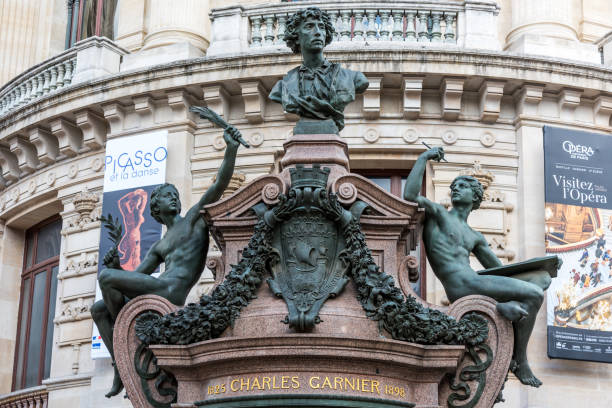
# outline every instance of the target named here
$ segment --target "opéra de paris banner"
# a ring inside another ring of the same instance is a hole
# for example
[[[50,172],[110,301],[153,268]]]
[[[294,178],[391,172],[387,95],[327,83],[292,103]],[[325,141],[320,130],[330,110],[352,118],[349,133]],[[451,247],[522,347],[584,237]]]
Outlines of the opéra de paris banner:
[[[563,264],[547,293],[548,357],[605,362],[612,362],[612,193],[612,135],[591,133],[545,126],[544,131],[545,198],[546,253],[557,255],[563,260]]]
[[[113,139],[107,141],[106,147],[102,213],[105,217],[110,215],[121,222],[123,234],[118,247],[121,268],[125,270],[134,270],[140,263],[152,245],[161,238],[162,226],[152,218],[149,211],[150,195],[154,188],[165,182],[167,155],[167,131],[157,131],[132,136]],[[94,359],[111,357],[101,338],[95,323],[92,335],[92,351],[90,356]],[[105,255],[114,245],[109,238],[109,231],[101,226],[99,249],[98,274],[104,269],[103,260]],[[96,284],[96,301],[102,298],[98,284]]]

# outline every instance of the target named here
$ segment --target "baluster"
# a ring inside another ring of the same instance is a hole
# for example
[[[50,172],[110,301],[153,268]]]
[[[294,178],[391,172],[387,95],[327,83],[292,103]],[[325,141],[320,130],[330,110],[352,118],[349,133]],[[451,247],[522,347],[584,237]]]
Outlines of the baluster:
[[[403,10],[393,10],[392,13],[393,22],[392,41],[403,41]]]
[[[250,18],[252,27],[251,42],[251,47],[258,47],[262,46],[261,24],[262,20],[262,16],[251,16]]]
[[[22,84],[17,88],[18,92],[18,97],[16,106],[18,107],[22,105],[23,105],[24,101],[25,93],[25,84]]]
[[[0,115],[1,117],[4,113],[6,105],[6,96],[0,99]]]
[[[389,41],[390,39],[390,15],[391,11],[389,10],[381,10],[380,13],[381,23],[380,36],[380,40],[385,41]]]
[[[367,19],[367,23],[366,36],[367,41],[373,42],[377,40],[376,36],[377,34],[376,24],[376,20],[377,10],[367,9],[369,10],[366,10]]]
[[[282,14],[277,16],[278,25],[278,29],[276,38],[276,44],[279,45],[285,45],[284,39],[285,35],[286,28],[287,16],[286,14]]]
[[[75,66],[76,66],[76,59],[72,59],[65,61],[65,65],[66,71],[64,78],[64,84],[68,86],[71,82]]]
[[[57,68],[58,67],[54,66],[50,68],[51,76],[51,80],[49,86],[50,90],[52,91],[56,89],[57,85],[57,74],[58,76]]]
[[[49,70],[48,69],[43,72],[44,80],[43,91],[43,95],[46,95],[49,91],[50,87],[50,83],[51,75]]]
[[[406,13],[407,26],[406,31],[406,42],[415,42],[417,39],[416,35],[418,23],[415,17],[417,12],[413,10],[408,10]]]
[[[334,34],[332,38],[332,42],[334,41],[338,41],[341,28],[341,21],[340,23],[338,22],[339,12],[338,10],[329,10],[328,13],[330,17],[330,21],[334,29]]]
[[[13,106],[14,102],[14,95],[15,91],[13,89],[8,95],[8,99],[5,111],[7,112],[11,110]]]
[[[31,99],[32,86],[32,82],[29,78],[25,84],[25,88],[26,87],[24,98],[24,104],[28,103]]]
[[[442,41],[441,36],[441,28],[440,21],[442,17],[442,12],[434,12],[436,11],[432,12],[432,22],[433,20],[432,26],[431,41],[434,42],[440,42]]]
[[[364,35],[363,37],[364,29],[364,23],[363,25],[364,13],[361,11],[355,11],[354,13],[355,17],[355,21],[354,34],[353,41],[364,41]]]
[[[417,30],[418,38],[418,42],[429,42],[427,23],[428,16],[430,11],[418,11],[418,21]]]
[[[342,25],[341,32],[340,41],[350,41],[351,39],[351,22],[350,22],[352,11],[350,10],[341,10],[340,12],[342,21]]]
[[[456,14],[457,13],[451,12],[453,13],[447,12],[446,12],[444,16],[446,22],[446,26],[445,30],[444,37],[446,43],[456,43],[456,38],[454,29],[454,25]]]
[[[43,92],[44,78],[43,73],[38,73],[40,74],[36,75],[38,81],[38,85],[36,90],[36,94],[35,95],[37,98],[41,96]]]
[[[31,78],[32,83],[31,100],[33,100],[37,98],[37,94],[39,86],[39,80],[38,75],[36,75]]]
[[[58,89],[63,87],[64,85],[65,68],[63,62],[62,62],[57,65],[58,74],[57,83],[57,87]]]
[[[266,28],[266,30],[264,38],[264,45],[269,46],[273,45],[275,36],[274,33],[274,15],[266,15],[264,17]]]

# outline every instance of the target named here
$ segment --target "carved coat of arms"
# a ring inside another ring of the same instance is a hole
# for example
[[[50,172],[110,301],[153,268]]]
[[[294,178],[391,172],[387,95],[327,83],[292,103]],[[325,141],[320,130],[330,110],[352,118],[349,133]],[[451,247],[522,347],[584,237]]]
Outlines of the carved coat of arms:
[[[340,254],[345,248],[343,236],[341,229],[352,217],[351,213],[342,208],[332,196],[328,195],[326,188],[329,169],[315,165],[312,169],[300,166],[290,171],[292,183],[291,189],[286,199],[280,205],[266,213],[265,218],[269,225],[274,226],[273,245],[276,255],[271,265],[272,278],[267,281],[274,294],[285,299],[288,307],[288,315],[284,321],[297,331],[307,331],[313,328],[320,320],[318,313],[326,299],[340,293],[348,281],[346,274],[348,267],[341,259]]]

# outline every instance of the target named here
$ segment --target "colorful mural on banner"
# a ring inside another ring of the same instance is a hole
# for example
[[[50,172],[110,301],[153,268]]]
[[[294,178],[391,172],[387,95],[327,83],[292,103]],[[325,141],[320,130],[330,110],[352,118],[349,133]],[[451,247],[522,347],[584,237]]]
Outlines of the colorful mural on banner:
[[[612,161],[610,157],[612,150],[612,136],[544,126],[545,198],[546,253],[558,255],[564,262],[547,293],[548,357],[605,362],[612,362],[612,191]]]
[[[167,132],[163,131],[109,140],[106,146],[105,171],[102,212],[104,216],[111,215],[121,221],[123,232],[118,248],[121,267],[126,270],[134,270],[152,245],[161,238],[162,226],[152,218],[149,209],[150,195],[154,188],[165,182],[167,154]],[[93,359],[110,357],[94,323],[91,355]],[[98,275],[104,267],[101,259],[113,246],[106,229],[102,227],[100,237]],[[102,298],[97,284],[96,291],[96,301]]]

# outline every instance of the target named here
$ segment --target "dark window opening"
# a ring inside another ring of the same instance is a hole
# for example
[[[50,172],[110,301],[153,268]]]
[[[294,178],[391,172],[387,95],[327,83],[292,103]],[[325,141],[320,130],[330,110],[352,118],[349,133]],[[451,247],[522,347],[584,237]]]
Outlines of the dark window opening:
[[[13,376],[13,390],[17,390],[40,385],[44,379],[49,377],[53,339],[53,322],[56,300],[61,234],[61,219],[54,217],[32,228],[26,232],[26,245],[24,257],[24,263],[22,275],[15,361]]]
[[[67,22],[65,48],[70,48],[77,42],[92,36],[102,36],[110,39],[114,39],[115,23],[115,14],[118,0],[67,0]]]

